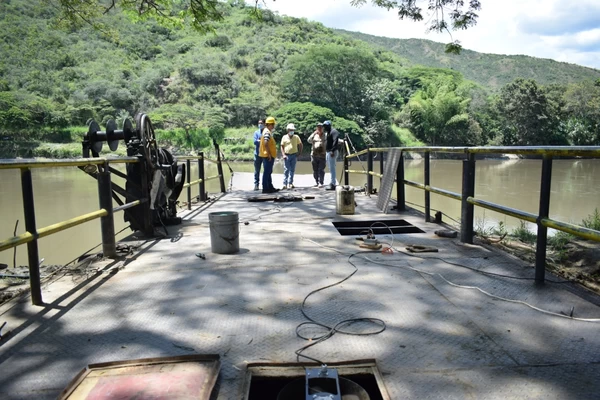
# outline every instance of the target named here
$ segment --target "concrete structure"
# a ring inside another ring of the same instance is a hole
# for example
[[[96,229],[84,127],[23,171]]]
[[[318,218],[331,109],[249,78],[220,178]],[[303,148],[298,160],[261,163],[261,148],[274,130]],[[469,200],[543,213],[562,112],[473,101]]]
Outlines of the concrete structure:
[[[327,325],[354,316],[384,319],[388,329],[375,336],[351,336],[340,334],[306,351],[307,355],[330,362],[375,357],[392,399],[593,399],[600,393],[600,322],[586,322],[565,317],[573,311],[574,318],[600,319],[599,299],[565,283],[548,283],[541,288],[533,285],[533,268],[512,257],[479,245],[463,245],[455,239],[440,239],[432,233],[440,226],[424,222],[417,212],[383,215],[375,209],[375,200],[357,193],[356,216],[335,215],[334,193],[314,188],[298,188],[293,193],[316,196],[310,201],[279,203],[250,203],[252,174],[235,174],[233,192],[186,213],[183,226],[169,227],[169,238],[143,242],[137,251],[119,260],[97,262],[88,266],[88,276],[65,276],[43,288],[45,307],[30,306],[28,298],[12,302],[1,308],[0,323],[8,321],[2,333],[11,332],[0,344],[0,399],[53,399],[87,363],[198,353],[219,353],[223,362],[218,383],[218,399],[240,399],[247,362],[294,362],[296,349],[308,344],[295,336],[295,327],[305,320],[299,308],[308,292],[342,279],[354,270],[348,258],[359,249],[353,236],[341,236],[332,225],[333,220],[402,218],[425,231],[421,234],[393,235],[393,247],[400,251],[409,245],[437,246],[439,252],[411,256],[400,252],[357,254],[351,260],[359,270],[349,281],[310,297],[305,312]],[[240,253],[232,255],[210,254],[208,211],[238,211],[240,220]],[[296,186],[309,185],[313,177],[297,177]],[[525,279],[512,279],[481,274],[478,270]],[[391,242],[390,235],[379,238]]]

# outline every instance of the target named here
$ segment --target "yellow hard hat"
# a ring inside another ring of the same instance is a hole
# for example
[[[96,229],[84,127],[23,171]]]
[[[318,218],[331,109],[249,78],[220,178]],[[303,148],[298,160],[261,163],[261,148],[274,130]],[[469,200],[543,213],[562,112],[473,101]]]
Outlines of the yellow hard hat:
[[[265,124],[275,124],[276,122],[274,117],[269,117],[265,120]]]

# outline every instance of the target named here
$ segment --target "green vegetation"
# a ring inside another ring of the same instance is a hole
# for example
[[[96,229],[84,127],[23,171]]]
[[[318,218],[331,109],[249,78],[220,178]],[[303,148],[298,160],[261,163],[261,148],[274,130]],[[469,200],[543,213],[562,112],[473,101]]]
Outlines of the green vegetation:
[[[600,212],[597,207],[592,214],[587,217],[583,219],[582,224],[584,227],[595,230],[600,231]]]
[[[412,65],[421,65],[431,67],[451,69],[460,73],[467,79],[477,83],[484,87],[496,90],[518,78],[534,80],[541,85],[548,85],[558,83],[567,84],[585,81],[594,81],[600,76],[600,72],[596,69],[547,59],[543,59],[522,55],[509,55],[487,54],[463,49],[459,55],[446,54],[444,44],[424,39],[400,39],[381,37],[355,32],[340,30],[334,30],[340,34],[366,42],[385,50],[394,52]]]
[[[152,1],[163,9],[168,21],[135,17],[117,7],[137,3],[119,1],[103,16],[90,7],[109,3],[68,1],[60,2],[85,9],[94,20],[94,25],[70,24],[67,30],[56,29],[55,23],[61,14],[45,0],[15,0],[0,2],[0,157],[48,155],[54,157],[75,156],[88,119],[92,118],[104,125],[109,118],[120,122],[142,110],[150,115],[161,143],[185,151],[198,151],[218,140],[229,157],[240,159],[253,150],[250,138],[257,120],[271,114],[277,118],[280,131],[289,122],[297,124],[299,134],[306,139],[316,122],[329,118],[341,133],[349,136],[358,149],[368,145],[538,145],[555,144],[600,145],[600,73],[595,70],[552,62],[553,69],[537,68],[548,61],[528,58],[537,76],[526,75],[516,61],[497,66],[485,55],[477,55],[482,67],[496,77],[511,76],[497,85],[481,80],[479,84],[461,68],[450,69],[420,66],[415,54],[425,53],[420,42],[405,41],[413,47],[399,52],[372,46],[373,40],[362,41],[303,19],[280,16],[264,9],[258,19],[255,8],[236,0],[212,2],[210,32],[201,36],[186,20],[191,10],[180,8],[189,2]],[[465,51],[461,56],[445,55],[453,60],[470,60],[475,53]]]
[[[510,236],[525,243],[531,244],[536,243],[537,235],[529,230],[525,221],[520,220],[520,226],[514,229],[510,234]]]

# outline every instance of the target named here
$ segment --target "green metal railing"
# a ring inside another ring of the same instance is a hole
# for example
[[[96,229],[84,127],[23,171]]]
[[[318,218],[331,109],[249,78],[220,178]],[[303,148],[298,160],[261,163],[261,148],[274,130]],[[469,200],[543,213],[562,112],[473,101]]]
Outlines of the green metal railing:
[[[425,218],[427,222],[431,222],[430,194],[433,193],[461,201],[461,241],[465,243],[473,243],[474,229],[474,206],[480,207],[536,224],[537,230],[535,281],[542,284],[545,278],[547,227],[587,239],[600,242],[600,232],[577,225],[555,220],[549,217],[550,193],[552,174],[552,157],[577,157],[600,158],[600,146],[574,146],[570,147],[556,146],[525,146],[503,147],[499,146],[481,147],[409,147],[397,148],[402,152],[395,179],[396,185],[397,210],[402,211],[406,209],[405,186],[409,186],[424,190]],[[507,154],[540,156],[542,160],[541,186],[539,202],[539,210],[537,215],[479,199],[475,197],[475,156],[483,154]],[[462,193],[456,193],[430,185],[430,156],[432,152],[463,154]],[[347,154],[344,158],[344,184],[349,185],[349,174],[359,173],[367,175],[367,193],[373,192],[373,175],[383,179],[383,154],[392,148],[370,148],[351,154],[346,143]],[[415,152],[424,154],[424,182],[420,183],[404,179],[404,152]],[[349,169],[349,160],[367,154],[367,171],[355,171]],[[373,158],[376,153],[380,153],[380,174],[373,172]]]
[[[113,208],[113,191],[125,195],[125,190],[113,184],[111,178],[111,172],[126,179],[126,175],[110,167],[111,164],[141,163],[141,159],[134,157],[121,157],[117,158],[92,158],[49,160],[37,160],[33,159],[17,160],[0,160],[0,169],[19,169],[21,173],[21,183],[26,233],[0,241],[0,252],[25,244],[28,248],[28,259],[32,304],[37,305],[43,305],[40,277],[38,244],[37,240],[99,218],[101,219],[102,242],[103,256],[111,258],[116,257],[116,243],[114,225],[114,213],[134,207],[140,206],[144,208],[144,232],[149,235],[153,234],[150,206],[147,198],[141,198],[124,204],[119,200],[119,206]],[[95,211],[44,227],[38,228],[36,224],[34,195],[32,177],[32,169],[37,168],[72,167],[84,168],[94,164],[98,169],[97,177],[100,209]],[[191,210],[191,186],[199,183],[199,201],[206,201],[205,181],[220,178],[222,192],[225,192],[225,185],[221,166],[217,175],[205,178],[204,161],[213,161],[204,158],[203,152],[197,156],[183,156],[176,159],[186,161],[187,181],[182,187],[187,188],[187,208]],[[198,179],[190,182],[191,168],[191,163],[195,159],[198,164]],[[142,190],[147,182],[147,169],[142,167]],[[220,168],[220,156],[216,162]],[[149,193],[148,189],[142,192]]]

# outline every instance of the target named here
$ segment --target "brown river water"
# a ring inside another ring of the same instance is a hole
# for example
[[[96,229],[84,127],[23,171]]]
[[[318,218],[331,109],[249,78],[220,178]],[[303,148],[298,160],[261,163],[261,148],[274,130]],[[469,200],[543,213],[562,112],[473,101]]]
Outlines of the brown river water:
[[[42,227],[99,209],[96,181],[74,167],[67,168],[33,169],[33,179],[37,226]],[[475,197],[535,214],[538,212],[541,168],[541,160],[481,160],[476,163],[476,184]],[[550,217],[567,222],[578,223],[600,206],[600,160],[554,160],[553,171]],[[99,220],[95,220],[39,240],[39,253],[45,264],[65,264],[98,245],[101,241]],[[17,235],[25,231],[23,213],[19,170],[0,170],[0,241],[12,237],[16,221],[19,220]],[[431,160],[431,186],[460,193],[462,178],[462,161],[442,160]],[[476,207],[476,224],[492,226],[501,221],[505,223],[509,230],[519,225],[519,220]],[[456,220],[460,220],[460,202],[446,197],[431,194],[431,208],[442,211]],[[406,160],[405,179],[423,183],[424,161],[420,160]],[[424,191],[407,186],[406,191],[406,201],[422,206],[424,202]],[[230,163],[235,172],[253,172],[253,163]],[[26,244],[17,248],[17,265],[27,265]],[[296,174],[312,174],[311,162],[298,162]],[[13,248],[0,253],[0,263],[13,264]],[[362,186],[366,181],[365,175],[351,175],[351,185]],[[126,227],[121,212],[115,215],[115,230],[119,231]],[[215,193],[219,191],[218,179],[207,182],[208,193]],[[216,165],[206,163],[206,176],[216,175]],[[275,164],[274,173],[283,174],[283,164]],[[350,169],[362,170],[361,164],[355,161]],[[132,231],[127,229],[117,236],[122,239]],[[194,185],[191,195],[198,195],[198,186]],[[192,179],[197,179],[197,170],[192,167]],[[229,181],[230,175],[225,165],[226,185]],[[379,187],[379,179],[374,177],[374,187]],[[274,181],[275,187],[281,186],[281,182]],[[185,201],[186,189],[180,199]],[[119,178],[113,175],[114,182],[119,182]],[[338,175],[343,166],[339,162]],[[421,211],[421,207],[407,204]],[[375,169],[380,168],[376,160]],[[453,222],[444,217],[445,222]]]

